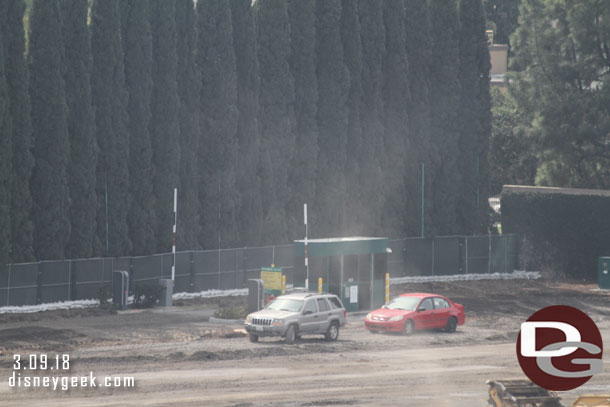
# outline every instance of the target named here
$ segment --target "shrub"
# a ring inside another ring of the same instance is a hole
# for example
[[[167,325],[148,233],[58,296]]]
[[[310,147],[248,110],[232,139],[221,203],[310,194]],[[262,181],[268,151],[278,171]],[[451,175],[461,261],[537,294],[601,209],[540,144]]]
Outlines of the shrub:
[[[156,283],[136,283],[134,286],[134,301],[133,306],[136,308],[150,308],[156,305],[160,298],[162,287]]]
[[[97,290],[96,298],[99,302],[99,307],[103,309],[114,309],[115,305],[112,301],[112,287],[110,283],[104,284]]]
[[[230,307],[226,307],[220,308],[214,312],[214,317],[218,318],[227,319],[245,319],[248,313],[246,306],[234,306]]]

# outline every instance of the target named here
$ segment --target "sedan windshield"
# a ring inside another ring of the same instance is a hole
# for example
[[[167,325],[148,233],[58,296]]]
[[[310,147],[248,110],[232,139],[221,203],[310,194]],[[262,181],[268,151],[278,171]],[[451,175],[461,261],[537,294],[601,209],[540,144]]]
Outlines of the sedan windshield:
[[[388,304],[384,305],[384,308],[411,311],[415,310],[417,306],[421,299],[421,297],[414,297],[407,296],[403,297],[398,297],[390,301]]]
[[[278,298],[271,302],[267,307],[267,309],[286,311],[293,312],[297,312],[301,310],[303,304],[303,300],[287,299]]]

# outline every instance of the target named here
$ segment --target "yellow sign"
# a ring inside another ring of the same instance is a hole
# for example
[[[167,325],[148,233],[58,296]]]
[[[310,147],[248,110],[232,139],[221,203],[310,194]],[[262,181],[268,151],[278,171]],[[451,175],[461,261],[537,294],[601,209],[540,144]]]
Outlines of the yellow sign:
[[[264,288],[267,292],[267,290],[282,290],[282,276],[281,269],[277,268],[261,268],[261,278],[264,283]]]

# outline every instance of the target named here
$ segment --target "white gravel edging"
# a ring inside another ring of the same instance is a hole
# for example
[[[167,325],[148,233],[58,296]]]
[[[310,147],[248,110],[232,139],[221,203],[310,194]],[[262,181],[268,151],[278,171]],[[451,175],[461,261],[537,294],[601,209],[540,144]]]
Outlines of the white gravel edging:
[[[471,281],[480,280],[502,280],[525,279],[537,279],[541,277],[540,272],[532,271],[518,271],[516,270],[511,273],[500,273],[478,274],[445,275],[433,276],[416,276],[404,277],[390,278],[390,284],[416,283],[435,282]]]
[[[173,300],[187,299],[196,298],[208,298],[230,296],[243,296],[248,295],[248,289],[246,288],[244,289],[215,290],[216,289],[204,291],[193,293],[181,292],[183,293],[176,293],[172,295]]]
[[[9,313],[31,313],[52,310],[71,309],[86,308],[100,305],[98,300],[79,300],[77,301],[68,301],[35,305],[15,306],[8,306],[0,307],[0,314]]]

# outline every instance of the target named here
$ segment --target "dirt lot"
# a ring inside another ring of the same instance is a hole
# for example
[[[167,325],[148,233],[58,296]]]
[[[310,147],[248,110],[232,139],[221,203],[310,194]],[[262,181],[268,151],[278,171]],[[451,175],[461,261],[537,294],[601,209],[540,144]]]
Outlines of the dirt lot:
[[[578,394],[586,392],[610,393],[610,360],[608,356],[610,337],[610,293],[596,290],[594,285],[543,281],[512,280],[414,284],[393,288],[394,294],[405,291],[425,291],[443,294],[465,306],[468,321],[453,334],[433,331],[418,333],[411,337],[369,333],[362,328],[363,315],[350,316],[336,343],[327,343],[317,337],[305,338],[291,347],[276,339],[264,339],[253,345],[238,331],[240,326],[212,324],[208,321],[219,300],[187,302],[173,308],[113,313],[95,309],[0,316],[0,406],[229,406],[233,407],[282,406],[485,406],[487,398],[486,378],[523,378],[515,353],[515,342],[520,323],[537,310],[547,305],[562,304],[576,306],[590,315],[601,329],[605,344],[606,370],[575,391],[561,394],[568,406]],[[73,388],[68,391],[9,387],[14,354],[19,354],[26,360],[30,354],[46,353],[50,359],[65,353],[70,354],[70,371],[18,371],[23,376],[97,376],[97,388]],[[135,388],[102,388],[98,382],[111,375],[115,378],[135,377]],[[242,297],[221,300],[222,305],[233,305],[246,299]]]

